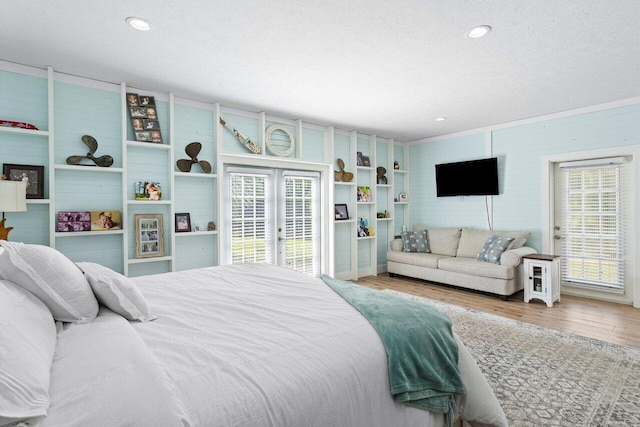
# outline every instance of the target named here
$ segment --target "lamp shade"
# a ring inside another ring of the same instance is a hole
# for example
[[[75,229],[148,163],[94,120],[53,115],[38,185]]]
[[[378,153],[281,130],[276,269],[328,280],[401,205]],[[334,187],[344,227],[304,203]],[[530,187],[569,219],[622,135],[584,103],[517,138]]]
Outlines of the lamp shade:
[[[27,210],[26,197],[26,183],[21,181],[0,180],[0,212],[19,212]]]

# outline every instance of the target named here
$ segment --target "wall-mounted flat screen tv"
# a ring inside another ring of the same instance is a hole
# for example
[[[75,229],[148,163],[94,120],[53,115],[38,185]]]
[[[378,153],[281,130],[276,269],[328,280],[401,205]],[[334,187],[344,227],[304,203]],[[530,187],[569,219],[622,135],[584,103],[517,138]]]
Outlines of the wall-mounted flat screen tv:
[[[437,194],[437,197],[458,196],[499,195],[498,175],[497,158],[488,158],[461,162],[439,164],[435,165]]]

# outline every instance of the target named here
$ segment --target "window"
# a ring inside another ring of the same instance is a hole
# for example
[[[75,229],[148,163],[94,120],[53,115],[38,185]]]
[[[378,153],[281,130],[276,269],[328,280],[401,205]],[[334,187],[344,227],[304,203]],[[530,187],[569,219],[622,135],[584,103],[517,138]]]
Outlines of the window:
[[[286,267],[315,276],[319,274],[320,267],[319,246],[319,199],[317,193],[318,176],[290,176],[285,172],[284,178],[285,234],[285,257],[284,262]]]
[[[564,230],[562,242],[562,283],[566,284],[612,290],[619,292],[624,291],[624,230],[621,176],[621,166],[623,159],[605,159],[595,162],[571,162],[561,164],[563,179],[562,230]]]

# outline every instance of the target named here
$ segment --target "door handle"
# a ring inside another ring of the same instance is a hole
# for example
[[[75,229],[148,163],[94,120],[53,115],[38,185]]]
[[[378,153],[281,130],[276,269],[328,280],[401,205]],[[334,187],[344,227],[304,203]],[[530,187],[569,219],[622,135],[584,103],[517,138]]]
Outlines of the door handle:
[[[555,236],[554,234],[554,239],[559,240],[562,238],[560,235],[556,234]]]
[[[279,236],[278,239],[278,241],[282,241],[286,239],[284,238]]]

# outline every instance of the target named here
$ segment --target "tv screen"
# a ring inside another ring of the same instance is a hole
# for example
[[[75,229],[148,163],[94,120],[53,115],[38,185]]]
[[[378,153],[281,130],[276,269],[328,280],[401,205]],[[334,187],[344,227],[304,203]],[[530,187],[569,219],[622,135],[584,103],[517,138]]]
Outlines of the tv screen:
[[[497,158],[488,158],[469,161],[441,164],[435,165],[437,193],[437,197],[458,196],[495,195],[499,195],[498,177]]]

